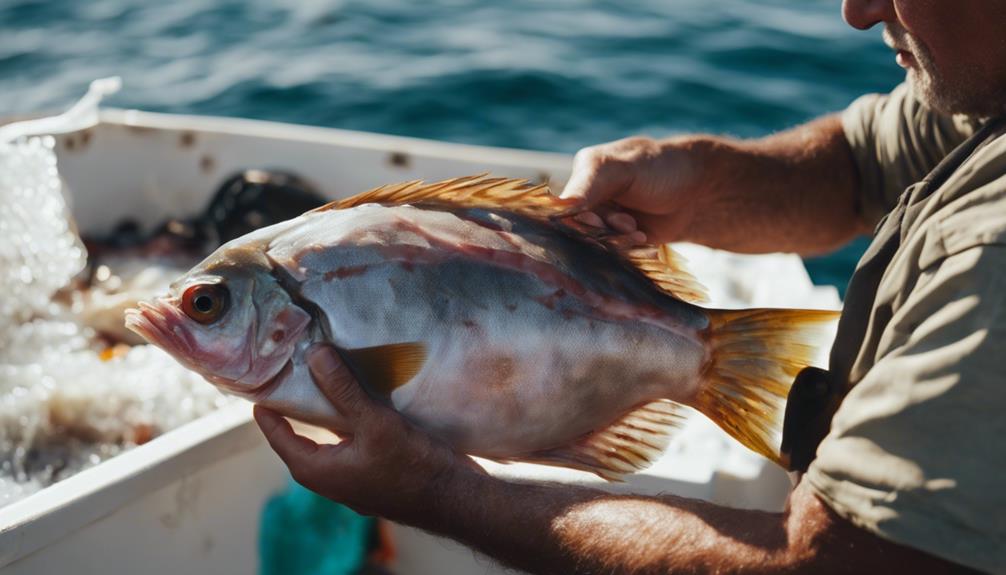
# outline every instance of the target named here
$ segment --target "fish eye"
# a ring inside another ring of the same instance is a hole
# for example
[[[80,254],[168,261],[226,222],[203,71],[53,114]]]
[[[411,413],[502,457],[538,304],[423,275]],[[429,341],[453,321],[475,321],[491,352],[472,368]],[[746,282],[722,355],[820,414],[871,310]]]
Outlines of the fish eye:
[[[200,323],[207,324],[216,321],[226,309],[229,299],[229,293],[226,287],[220,284],[199,284],[186,289],[182,297],[182,311],[190,318]]]

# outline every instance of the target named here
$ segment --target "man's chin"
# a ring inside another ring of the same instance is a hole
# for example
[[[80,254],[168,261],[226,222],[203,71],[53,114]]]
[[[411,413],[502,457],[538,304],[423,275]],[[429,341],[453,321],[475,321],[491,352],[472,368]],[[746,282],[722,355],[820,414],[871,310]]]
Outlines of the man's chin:
[[[962,115],[975,118],[986,118],[1000,115],[1006,112],[1006,95],[995,96],[990,94],[984,94],[972,93],[962,87],[963,83],[955,84],[944,81],[937,81],[928,72],[915,68],[910,68],[907,72],[906,79],[911,84],[915,97],[927,107],[941,114],[948,115]]]
[[[922,71],[916,68],[909,68],[906,73],[906,80],[911,85],[914,96],[927,107],[942,114],[954,114],[958,113],[952,106],[948,106],[949,103],[945,97],[940,93],[929,75]]]

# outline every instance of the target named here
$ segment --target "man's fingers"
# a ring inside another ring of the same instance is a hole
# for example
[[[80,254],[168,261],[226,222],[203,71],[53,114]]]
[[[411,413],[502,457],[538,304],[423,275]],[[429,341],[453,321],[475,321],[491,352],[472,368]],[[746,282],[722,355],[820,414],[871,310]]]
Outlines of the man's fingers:
[[[591,208],[607,200],[619,190],[619,183],[611,165],[606,165],[604,161],[604,154],[596,146],[580,150],[574,158],[571,176],[559,197],[564,200],[571,200],[575,202],[574,207],[567,210],[565,215],[572,215]]]
[[[274,411],[259,406],[255,406],[253,413],[257,423],[270,445],[292,471],[295,467],[301,469],[309,466],[319,447],[316,443],[295,433],[287,420]]]
[[[672,216],[666,215],[649,214],[636,212],[634,215],[638,228],[644,237],[641,243],[655,245],[673,241],[682,241],[680,234],[680,228],[678,223],[671,224],[677,221],[672,219]]]
[[[625,234],[630,234],[637,231],[637,223],[635,218],[629,214],[624,212],[614,212],[606,216],[605,221],[610,227],[619,232]]]
[[[608,244],[628,248],[647,244],[647,235],[638,228],[636,218],[628,213],[613,210],[609,207],[601,206],[594,211],[585,211],[573,216],[572,220],[589,227],[604,231],[605,240]]]
[[[348,423],[353,426],[363,413],[371,407],[371,400],[341,359],[336,351],[331,346],[323,345],[316,345],[307,351],[308,366],[315,384],[341,415],[348,419]]]
[[[627,233],[621,236],[628,247],[636,247],[648,245],[648,237],[644,232],[638,231],[632,231],[634,232]]]
[[[604,241],[609,245],[611,245],[621,249],[628,249],[645,245],[647,245],[647,237],[645,233],[637,231],[628,234],[616,235],[606,237]]]
[[[253,412],[256,421],[266,438],[269,444],[288,468],[292,477],[300,484],[314,490],[325,484],[326,479],[339,474],[340,466],[346,461],[337,457],[351,440],[345,440],[337,445],[320,445],[308,438],[298,435],[287,420],[274,411],[256,405]]]
[[[574,216],[575,220],[583,224],[596,228],[605,228],[605,224],[602,218],[597,213],[589,211],[584,211]]]

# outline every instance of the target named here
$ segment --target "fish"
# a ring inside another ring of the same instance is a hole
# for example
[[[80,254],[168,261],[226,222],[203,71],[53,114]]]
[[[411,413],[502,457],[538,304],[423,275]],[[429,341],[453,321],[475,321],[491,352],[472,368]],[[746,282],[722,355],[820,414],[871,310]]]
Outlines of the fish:
[[[648,466],[663,453],[691,408],[702,413],[747,447],[779,464],[780,428],[786,396],[796,374],[816,358],[838,314],[829,310],[759,309],[728,310],[701,307],[705,291],[670,246],[625,246],[615,234],[577,223],[570,202],[553,196],[546,185],[482,174],[431,183],[416,181],[384,186],[315,209],[293,219],[260,229],[226,243],[173,284],[168,293],[126,312],[126,326],[223,390],[302,421],[345,432],[346,422],[312,382],[304,356],[314,344],[332,344],[367,394],[459,452],[500,461],[523,461],[586,470],[613,482]]]

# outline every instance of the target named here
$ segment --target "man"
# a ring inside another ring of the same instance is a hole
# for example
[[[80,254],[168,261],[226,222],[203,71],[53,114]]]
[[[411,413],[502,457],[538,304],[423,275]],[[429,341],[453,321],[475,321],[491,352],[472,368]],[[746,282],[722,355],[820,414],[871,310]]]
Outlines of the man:
[[[537,573],[763,572],[943,573],[972,570],[1006,574],[1006,501],[1001,476],[1006,459],[1002,362],[1006,352],[1006,141],[999,117],[1006,113],[1006,3],[999,0],[845,0],[845,20],[861,30],[883,22],[885,39],[907,71],[907,82],[886,96],[864,96],[841,115],[822,118],[787,132],[750,142],[699,136],[657,141],[637,137],[580,151],[564,195],[591,207],[612,201],[623,208],[616,213],[580,215],[580,219],[654,241],[685,240],[742,252],[792,251],[805,254],[826,252],[882,223],[850,286],[828,376],[849,390],[807,474],[791,494],[785,513],[743,511],[676,497],[616,496],[581,487],[509,483],[489,476],[366,396],[331,350],[317,349],[309,358],[316,381],[332,403],[355,423],[345,443],[322,447],[293,433],[286,420],[258,408],[258,424],[297,480],[313,490],[358,509],[455,538],[510,565]]]

